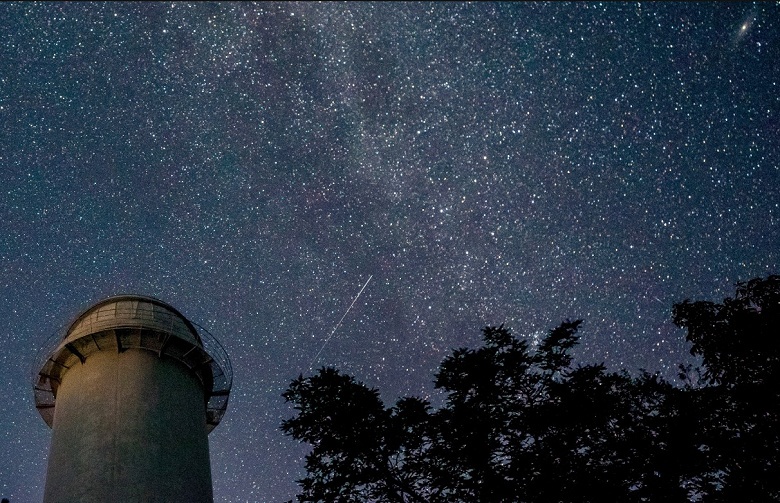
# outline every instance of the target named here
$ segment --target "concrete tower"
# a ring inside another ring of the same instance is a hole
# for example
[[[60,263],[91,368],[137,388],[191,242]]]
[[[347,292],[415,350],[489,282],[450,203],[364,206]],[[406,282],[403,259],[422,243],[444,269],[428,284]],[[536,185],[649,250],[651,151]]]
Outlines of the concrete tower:
[[[57,335],[43,351],[43,357],[36,367],[34,390],[36,407],[53,432],[48,464],[44,503],[67,502],[212,502],[213,498],[207,434],[219,423],[225,412],[232,380],[232,372],[228,356],[216,340],[202,328],[200,332],[176,309],[156,299],[134,295],[124,295],[106,299],[93,305],[76,318],[66,331]]]

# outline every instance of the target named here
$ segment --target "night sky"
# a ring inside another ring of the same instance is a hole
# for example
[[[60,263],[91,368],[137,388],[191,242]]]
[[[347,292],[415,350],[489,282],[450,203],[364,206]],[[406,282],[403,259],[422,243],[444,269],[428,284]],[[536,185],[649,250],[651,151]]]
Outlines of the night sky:
[[[687,356],[683,332],[671,324],[671,305],[684,299],[717,300],[734,293],[734,282],[780,272],[780,8],[779,4],[293,4],[3,3],[0,7],[0,315],[0,495],[16,503],[41,501],[50,433],[33,406],[29,375],[37,347],[91,303],[117,293],[138,293],[163,299],[216,336],[231,356],[235,377],[228,412],[210,438],[215,499],[219,502],[280,501],[294,496],[305,449],[280,433],[278,424],[292,412],[280,396],[293,378],[330,364],[381,390],[386,403],[408,394],[433,398],[433,372],[454,347],[479,345],[482,326],[505,323],[515,334],[535,340],[566,318],[584,318],[578,362],[604,362],[612,369],[661,371],[668,378]],[[365,288],[339,327],[337,323],[365,284]]]

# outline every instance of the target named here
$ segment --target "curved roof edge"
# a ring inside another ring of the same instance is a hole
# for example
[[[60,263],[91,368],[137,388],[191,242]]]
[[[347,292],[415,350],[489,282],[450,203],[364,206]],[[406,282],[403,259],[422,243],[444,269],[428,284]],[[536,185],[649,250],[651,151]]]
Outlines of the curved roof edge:
[[[63,335],[63,340],[67,338],[76,325],[92,311],[104,305],[125,300],[135,300],[147,302],[164,308],[170,311],[181,319],[187,327],[194,335],[199,342],[201,338],[199,333],[191,321],[178,310],[169,304],[161,300],[151,296],[136,294],[118,294],[101,300],[94,303],[79,313],[68,326]]]

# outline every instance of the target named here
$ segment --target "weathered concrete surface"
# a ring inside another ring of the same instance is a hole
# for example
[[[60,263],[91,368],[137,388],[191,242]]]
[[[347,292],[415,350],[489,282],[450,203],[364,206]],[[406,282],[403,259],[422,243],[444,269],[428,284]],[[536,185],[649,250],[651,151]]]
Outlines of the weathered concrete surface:
[[[180,363],[144,350],[132,349],[119,353],[112,351],[100,351],[90,355],[83,364],[76,364],[64,374],[57,393],[44,503],[105,502],[169,502],[196,503],[213,501],[203,388],[199,380]]]

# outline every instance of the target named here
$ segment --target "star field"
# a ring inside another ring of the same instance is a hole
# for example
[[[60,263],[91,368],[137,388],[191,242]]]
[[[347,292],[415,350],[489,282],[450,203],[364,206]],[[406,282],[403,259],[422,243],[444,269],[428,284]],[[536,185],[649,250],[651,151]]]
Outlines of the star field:
[[[585,320],[577,358],[635,372],[642,368],[672,377],[677,364],[688,359],[683,333],[671,324],[671,306],[684,299],[719,300],[732,293],[734,282],[778,272],[780,226],[780,9],[777,4],[525,4],[5,3],[0,6],[0,273],[0,379],[0,495],[15,503],[41,501],[50,431],[34,410],[29,374],[33,357],[46,338],[93,302],[121,292],[158,296],[216,335],[232,359],[235,378],[227,414],[210,438],[215,501],[283,501],[294,496],[306,449],[283,436],[277,427],[291,412],[280,395],[294,377],[323,365],[332,365],[381,390],[387,402],[408,394],[431,397],[433,372],[454,347],[478,345],[482,326],[503,324],[532,340],[567,318]],[[371,280],[330,340],[330,334],[370,275]]]

